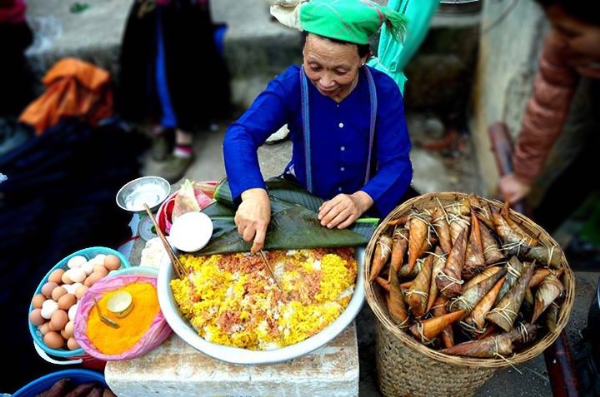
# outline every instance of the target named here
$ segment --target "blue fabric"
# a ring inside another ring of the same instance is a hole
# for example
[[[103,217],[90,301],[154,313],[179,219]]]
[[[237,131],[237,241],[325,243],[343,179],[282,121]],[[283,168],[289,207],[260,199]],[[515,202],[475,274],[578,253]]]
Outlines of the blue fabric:
[[[162,126],[166,128],[175,128],[177,125],[177,119],[171,100],[168,88],[167,80],[167,76],[163,34],[162,29],[162,16],[160,6],[157,6],[157,16],[158,20],[156,32],[157,32],[157,45],[158,43],[156,62],[156,83],[158,95],[162,111],[161,122]]]
[[[216,25],[216,28],[214,34],[214,39],[217,50],[220,56],[223,57],[224,55],[224,41],[225,35],[227,31],[227,25],[225,24],[218,24],[220,25]]]
[[[327,201],[340,193],[350,194],[362,189],[374,199],[376,209],[381,216],[387,215],[400,201],[412,179],[413,172],[409,154],[411,147],[404,114],[402,96],[395,81],[384,73],[371,68],[377,91],[378,102],[375,145],[373,153],[377,173],[365,186],[364,181],[368,152],[370,113],[369,85],[363,71],[360,75],[358,85],[350,95],[339,104],[331,99],[320,94],[313,84],[309,84],[309,92],[313,193]],[[266,187],[260,170],[257,149],[274,132],[287,123],[293,144],[291,161],[285,169],[294,174],[302,186],[306,188],[305,150],[302,125],[300,80],[298,76],[300,66],[292,66],[269,83],[246,112],[229,128],[224,139],[224,158],[226,171],[233,198],[238,199],[242,192],[251,188]]]

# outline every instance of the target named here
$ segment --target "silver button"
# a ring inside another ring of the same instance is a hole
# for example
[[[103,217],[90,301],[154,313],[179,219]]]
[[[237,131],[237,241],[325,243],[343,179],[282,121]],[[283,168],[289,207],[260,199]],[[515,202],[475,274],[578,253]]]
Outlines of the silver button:
[[[341,166],[343,167],[340,167],[340,171],[345,171],[345,167]]]
[[[341,128],[345,127],[344,126],[344,123],[340,123],[337,125]]]
[[[343,146],[341,146],[340,149],[341,151],[345,151],[345,147]]]
[[[338,187],[338,191],[341,192],[342,191],[342,187]]]

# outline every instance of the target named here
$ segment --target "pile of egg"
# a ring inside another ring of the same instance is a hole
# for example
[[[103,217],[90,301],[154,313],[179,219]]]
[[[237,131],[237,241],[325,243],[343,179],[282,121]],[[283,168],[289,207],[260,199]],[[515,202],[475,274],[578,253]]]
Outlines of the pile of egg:
[[[70,258],[67,263],[67,269],[59,268],[52,271],[48,276],[47,282],[43,285],[39,293],[33,296],[32,301],[33,310],[30,312],[29,319],[32,324],[38,328],[43,337],[44,344],[53,349],[65,348],[72,350],[81,348],[73,336],[73,324],[79,300],[91,286],[110,272],[121,268],[121,261],[118,256],[111,254],[98,254],[89,260],[80,254]]]

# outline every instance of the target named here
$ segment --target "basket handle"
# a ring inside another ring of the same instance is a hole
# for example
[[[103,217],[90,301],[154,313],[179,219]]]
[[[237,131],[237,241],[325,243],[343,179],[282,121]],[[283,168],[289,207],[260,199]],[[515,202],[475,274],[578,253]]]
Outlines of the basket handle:
[[[81,364],[83,361],[83,359],[71,360],[56,360],[52,358],[40,347],[34,341],[33,344],[35,349],[40,357],[41,357],[48,362],[59,365],[68,365]]]

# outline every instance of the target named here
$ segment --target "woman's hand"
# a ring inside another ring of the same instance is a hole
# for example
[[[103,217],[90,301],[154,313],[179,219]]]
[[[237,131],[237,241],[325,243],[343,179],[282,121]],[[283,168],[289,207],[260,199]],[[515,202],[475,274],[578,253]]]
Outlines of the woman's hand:
[[[530,183],[525,182],[521,180],[512,173],[510,173],[500,178],[499,185],[499,190],[502,196],[511,204],[518,202],[526,197],[530,193],[531,189]]]
[[[238,208],[234,219],[239,233],[246,242],[253,242],[251,251],[254,255],[261,250],[264,246],[267,230],[270,220],[271,213],[270,202],[268,195],[265,189],[259,188],[245,190],[241,196],[242,202]]]
[[[374,201],[365,191],[358,191],[350,195],[346,194],[339,194],[332,199],[323,203],[319,209],[318,219],[321,221],[321,225],[330,229],[336,227],[339,229],[343,229],[349,226],[373,205]]]

